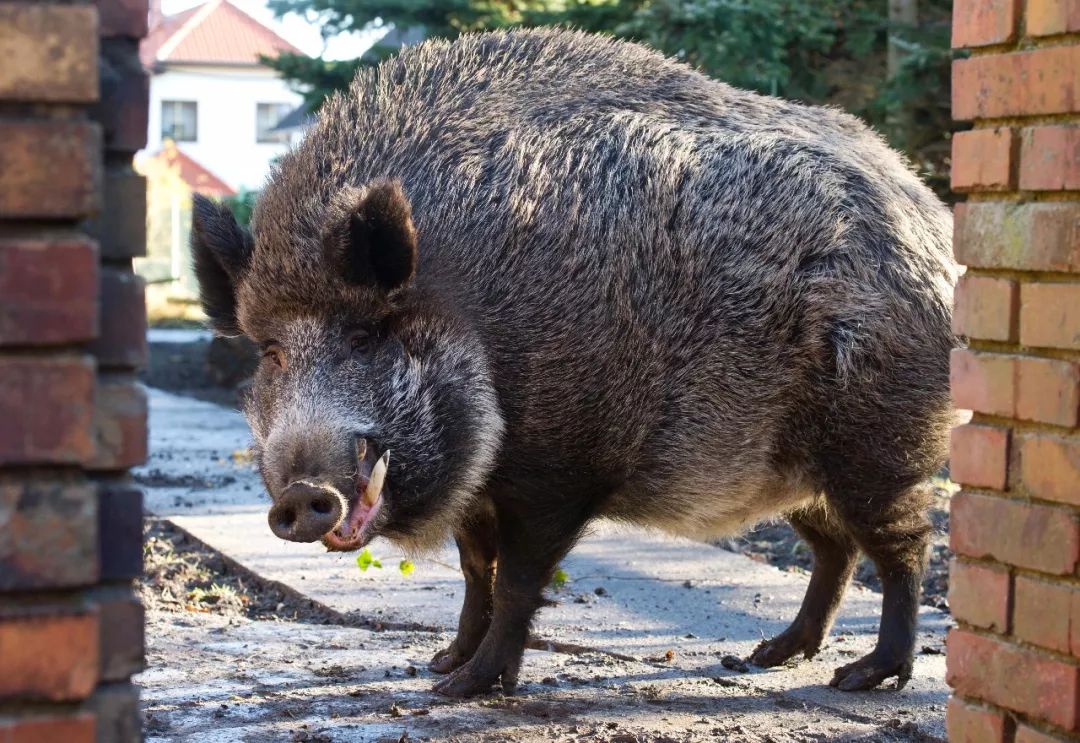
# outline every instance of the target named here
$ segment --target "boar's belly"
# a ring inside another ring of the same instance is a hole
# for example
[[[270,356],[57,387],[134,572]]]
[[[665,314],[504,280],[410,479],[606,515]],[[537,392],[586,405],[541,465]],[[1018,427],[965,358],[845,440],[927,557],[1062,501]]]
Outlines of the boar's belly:
[[[819,494],[811,486],[779,476],[762,476],[733,481],[713,480],[688,480],[652,483],[640,482],[622,489],[610,499],[603,516],[655,528],[684,537],[703,540],[738,534],[763,520],[795,509],[813,500]]]

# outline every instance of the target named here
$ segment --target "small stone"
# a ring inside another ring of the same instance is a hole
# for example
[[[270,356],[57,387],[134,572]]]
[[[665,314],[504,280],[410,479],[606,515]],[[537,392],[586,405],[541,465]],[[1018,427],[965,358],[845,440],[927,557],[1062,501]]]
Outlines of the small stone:
[[[735,671],[741,673],[745,673],[749,671],[749,668],[745,661],[733,655],[725,655],[721,660],[721,664],[725,669]]]

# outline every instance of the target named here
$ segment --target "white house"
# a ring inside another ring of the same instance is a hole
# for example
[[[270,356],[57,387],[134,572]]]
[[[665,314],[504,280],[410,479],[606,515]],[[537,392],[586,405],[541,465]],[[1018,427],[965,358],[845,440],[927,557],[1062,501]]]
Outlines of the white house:
[[[152,155],[162,151],[167,140],[171,140],[184,155],[234,190],[256,190],[262,186],[272,160],[287,151],[290,133],[273,130],[281,119],[300,105],[303,97],[291,90],[275,71],[259,63],[259,55],[275,56],[281,51],[301,53],[295,46],[226,0],[211,1],[171,16],[151,18],[151,30],[139,49],[143,63],[150,73],[150,109],[147,151]]]

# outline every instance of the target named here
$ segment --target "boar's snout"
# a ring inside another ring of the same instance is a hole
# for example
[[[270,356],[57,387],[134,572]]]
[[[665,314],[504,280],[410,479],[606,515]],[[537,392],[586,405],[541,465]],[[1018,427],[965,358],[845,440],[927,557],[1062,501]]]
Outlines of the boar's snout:
[[[344,511],[341,497],[331,490],[301,481],[293,483],[286,488],[271,509],[268,517],[270,528],[276,536],[283,539],[298,542],[315,542],[336,527],[343,517]]]

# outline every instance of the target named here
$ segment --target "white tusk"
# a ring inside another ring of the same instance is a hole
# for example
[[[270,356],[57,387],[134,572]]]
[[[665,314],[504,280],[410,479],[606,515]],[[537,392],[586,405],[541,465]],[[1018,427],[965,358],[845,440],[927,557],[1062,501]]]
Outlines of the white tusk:
[[[371,476],[365,489],[362,500],[367,507],[373,507],[377,502],[382,489],[387,471],[390,452],[387,450],[374,465]]]

